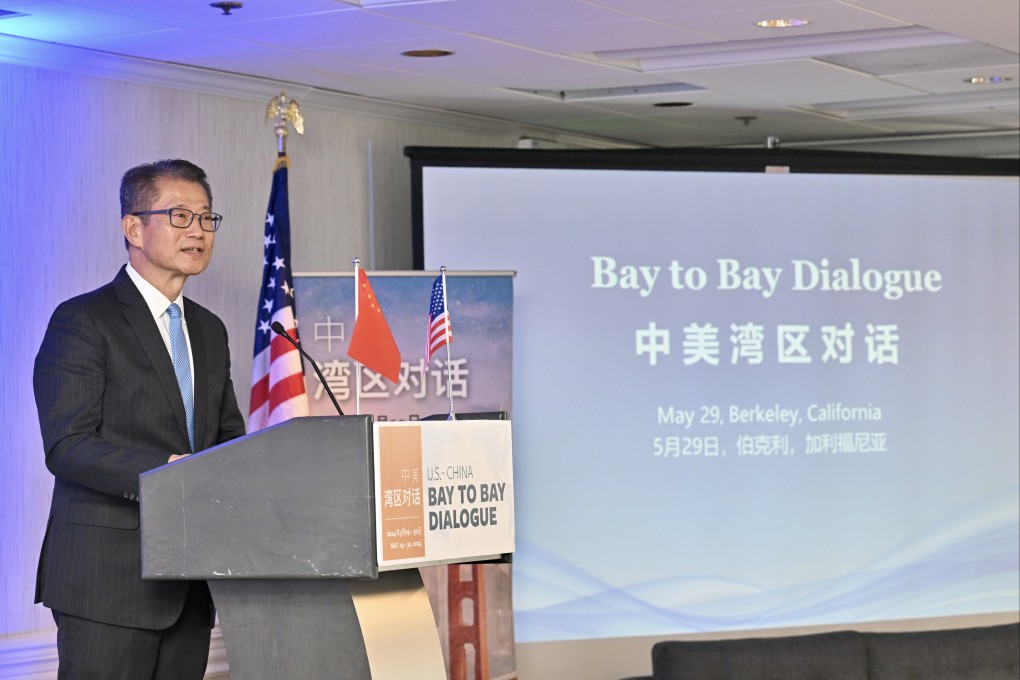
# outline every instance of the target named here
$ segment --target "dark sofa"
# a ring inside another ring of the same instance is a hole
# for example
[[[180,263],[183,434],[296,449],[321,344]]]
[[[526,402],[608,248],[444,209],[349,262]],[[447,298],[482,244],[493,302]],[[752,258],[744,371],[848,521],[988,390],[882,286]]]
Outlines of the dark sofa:
[[[845,631],[796,636],[699,641],[661,641],[652,648],[652,675],[638,680],[1020,680],[1020,623],[993,626],[913,632],[888,633]]]

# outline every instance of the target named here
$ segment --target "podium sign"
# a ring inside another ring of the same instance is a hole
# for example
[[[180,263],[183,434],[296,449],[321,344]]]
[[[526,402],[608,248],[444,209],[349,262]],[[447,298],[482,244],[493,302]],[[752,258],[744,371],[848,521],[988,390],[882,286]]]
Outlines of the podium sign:
[[[504,420],[466,420],[452,421],[375,422],[373,431],[376,505],[377,559],[379,571],[452,562],[479,561],[500,558],[514,551],[515,540],[512,467],[511,423]]]

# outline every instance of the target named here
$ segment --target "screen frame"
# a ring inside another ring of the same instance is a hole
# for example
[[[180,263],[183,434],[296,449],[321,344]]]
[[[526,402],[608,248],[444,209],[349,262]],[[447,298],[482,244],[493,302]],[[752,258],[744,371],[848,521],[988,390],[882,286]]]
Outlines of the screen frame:
[[[828,174],[918,175],[1020,177],[1020,159],[1001,159],[793,149],[645,149],[623,150],[542,150],[475,147],[443,147],[409,146],[404,149],[411,165],[412,231],[412,269],[424,270],[423,174],[426,167],[448,167],[633,170],[760,173],[777,172]]]

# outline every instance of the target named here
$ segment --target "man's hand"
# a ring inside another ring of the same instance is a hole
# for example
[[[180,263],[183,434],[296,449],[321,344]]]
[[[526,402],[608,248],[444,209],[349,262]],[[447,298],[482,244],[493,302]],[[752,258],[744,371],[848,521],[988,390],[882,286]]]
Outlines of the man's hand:
[[[192,454],[173,454],[168,458],[168,464],[184,458]]]

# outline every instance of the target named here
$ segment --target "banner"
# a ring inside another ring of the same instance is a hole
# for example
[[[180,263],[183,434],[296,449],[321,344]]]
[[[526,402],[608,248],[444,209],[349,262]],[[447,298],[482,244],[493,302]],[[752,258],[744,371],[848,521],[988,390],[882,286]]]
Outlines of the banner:
[[[458,330],[448,360],[445,350],[425,359],[426,334],[435,272],[371,272],[372,288],[403,358],[396,383],[363,366],[360,401],[362,413],[375,415],[377,429],[388,421],[417,421],[428,417],[448,414],[452,403],[456,413],[511,411],[512,340],[513,340],[513,272],[446,272],[446,310]],[[420,571],[432,604],[450,680],[516,678],[515,648],[510,564],[462,564],[424,567]],[[438,526],[459,524],[463,509],[467,511],[467,524],[471,525],[471,509],[477,509],[478,521],[484,508],[494,507],[496,526],[514,527],[512,486],[498,487],[499,482],[512,480],[508,468],[501,471],[497,480],[491,472],[485,472],[486,502],[481,502],[483,472],[455,453],[442,460],[422,459],[419,464],[416,457],[406,471],[416,466],[425,480],[419,482],[421,546],[405,545],[404,550],[431,550],[431,537],[437,537],[436,549],[471,532],[454,528],[439,530]],[[346,355],[354,326],[354,274],[294,274],[295,289],[301,295],[301,338],[305,350],[315,359],[345,413],[354,414],[357,364]],[[310,365],[305,367],[311,415],[329,415],[336,411]],[[405,469],[378,462],[379,478],[391,480],[387,484],[393,499],[393,491],[400,490],[402,500],[415,492],[403,480]],[[391,422],[389,430],[413,430],[415,423]],[[420,423],[430,431],[440,431],[445,422]],[[408,528],[405,544],[415,544],[414,527]],[[433,532],[426,529],[434,511],[437,527]],[[469,500],[467,487],[474,484],[474,501]],[[433,506],[428,505],[429,489],[434,489]],[[509,422],[493,423],[506,429],[509,438]],[[467,478],[467,465],[476,477]],[[500,500],[496,506],[491,502],[496,494]],[[439,486],[445,487],[441,504]],[[429,480],[429,467],[437,479]]]
[[[452,344],[448,370],[446,352],[439,352],[426,362],[424,345],[434,273],[416,272],[371,272],[372,285],[402,356],[399,378],[395,383],[385,380],[376,372],[363,366],[361,410],[379,420],[412,420],[449,412],[451,392],[456,413],[476,411],[511,411],[511,353],[513,329],[513,276],[511,272],[447,273],[449,313],[458,327],[458,341]],[[355,413],[355,362],[346,355],[354,325],[354,287],[349,274],[294,274],[295,290],[301,301],[301,340],[306,351],[316,360],[326,380],[345,413]],[[336,412],[310,365],[305,372],[311,415],[329,415]]]

